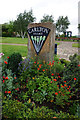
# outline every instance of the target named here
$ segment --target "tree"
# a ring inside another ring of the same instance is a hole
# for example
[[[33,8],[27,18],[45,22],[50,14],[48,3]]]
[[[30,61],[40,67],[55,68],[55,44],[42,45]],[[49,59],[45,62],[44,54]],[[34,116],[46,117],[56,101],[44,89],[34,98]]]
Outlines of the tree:
[[[50,15],[44,15],[42,19],[40,20],[41,24],[43,22],[52,22],[53,23],[54,22],[53,17],[52,15],[48,16]]]
[[[66,17],[60,16],[59,17],[56,23],[56,28],[58,32],[59,33],[60,32],[64,32],[62,33],[66,32],[66,28],[67,30],[70,23],[67,16]]]
[[[13,23],[15,22],[11,21],[8,23],[6,23],[2,24],[2,36],[5,37],[12,37],[14,34]]]
[[[78,24],[78,28],[80,31],[80,24]]]
[[[17,17],[17,20],[14,21],[14,27],[15,31],[19,33],[22,38],[24,38],[25,34],[27,31],[27,27],[29,23],[34,22],[36,18],[34,17],[33,16],[32,10],[31,10],[28,12],[24,11],[24,13],[20,13]]]

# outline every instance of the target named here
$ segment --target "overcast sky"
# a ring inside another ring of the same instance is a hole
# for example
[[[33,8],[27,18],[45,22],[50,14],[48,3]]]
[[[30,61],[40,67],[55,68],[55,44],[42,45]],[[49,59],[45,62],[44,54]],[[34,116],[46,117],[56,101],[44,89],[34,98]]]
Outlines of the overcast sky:
[[[1,0],[0,3],[0,24],[2,24],[6,22],[10,22],[8,21],[12,20],[10,21],[14,20],[13,21],[18,17],[16,16],[20,13],[23,13],[25,9],[27,13],[28,12],[32,9],[33,10],[33,14],[36,18],[36,22],[39,22],[42,18],[44,14],[53,15],[55,21],[56,23],[56,19],[57,20],[59,16],[68,16],[70,23],[69,29],[67,30],[71,30],[73,35],[77,35],[78,33],[78,28],[77,30],[78,24],[78,3],[80,0]]]

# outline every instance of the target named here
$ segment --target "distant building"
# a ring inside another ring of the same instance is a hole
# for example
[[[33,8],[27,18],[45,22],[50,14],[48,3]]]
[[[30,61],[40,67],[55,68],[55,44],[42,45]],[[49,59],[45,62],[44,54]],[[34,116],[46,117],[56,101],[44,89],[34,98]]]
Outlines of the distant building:
[[[78,24],[80,24],[80,0],[78,3]],[[78,29],[78,35],[80,38],[80,29]]]

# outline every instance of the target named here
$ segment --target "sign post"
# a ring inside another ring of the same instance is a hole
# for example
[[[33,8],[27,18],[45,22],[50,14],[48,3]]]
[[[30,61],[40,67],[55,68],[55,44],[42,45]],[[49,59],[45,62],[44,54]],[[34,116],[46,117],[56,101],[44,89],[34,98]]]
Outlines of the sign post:
[[[55,27],[52,23],[48,22],[49,23],[33,23],[28,25],[28,32],[27,30],[28,34],[28,54],[31,58],[32,57],[36,56],[36,58],[42,59],[42,60],[47,62],[48,61],[52,61],[54,57],[55,40]]]

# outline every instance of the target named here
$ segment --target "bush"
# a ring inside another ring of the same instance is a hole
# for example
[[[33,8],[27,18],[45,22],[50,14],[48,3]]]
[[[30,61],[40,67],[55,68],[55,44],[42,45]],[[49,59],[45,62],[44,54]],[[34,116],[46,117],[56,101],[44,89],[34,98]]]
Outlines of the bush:
[[[63,59],[64,63],[61,63],[61,60],[60,60],[55,56],[53,61],[51,62],[46,63],[45,61],[36,61],[35,59],[31,58],[26,59],[20,62],[19,64],[17,63],[19,67],[17,69],[19,73],[16,72],[16,74],[18,74],[17,78],[16,76],[8,66],[9,56],[7,60],[3,61],[2,77],[3,97],[3,110],[4,112],[3,117],[8,118],[14,117],[12,118],[14,119],[18,118],[18,117],[26,119],[31,118],[48,118],[52,117],[63,118],[75,118],[76,111],[77,107],[77,103],[74,98],[74,96],[77,96],[76,99],[78,99],[78,95],[79,91],[77,94],[78,88],[76,87],[80,86],[78,84],[79,77],[78,73],[80,70],[80,66],[76,56],[75,55],[71,57],[70,58],[71,62],[67,63]],[[21,107],[21,103],[23,107],[21,108],[17,105],[20,105]],[[6,113],[5,111],[7,111],[7,109],[10,110]],[[4,101],[4,98],[9,98],[9,99],[5,99]],[[12,105],[13,102],[14,108]],[[11,105],[13,108],[10,107]],[[11,99],[13,99],[15,100],[11,100]],[[61,111],[66,111],[64,112]]]
[[[52,74],[53,75],[56,77],[58,75],[60,75],[60,72],[61,74],[64,68],[64,64],[61,64],[60,60],[56,57],[54,57],[54,59],[52,63],[51,62],[47,62],[47,64],[44,60],[43,62],[41,61],[37,61],[36,63],[35,59],[31,58],[30,60],[30,58],[26,59],[19,64],[19,68],[18,68],[20,72],[21,78],[19,78],[24,80],[28,79],[30,76],[31,79],[36,76],[39,77],[37,76],[43,75],[43,72],[45,77],[48,76],[50,79]],[[26,82],[25,80],[24,82]]]
[[[70,62],[71,61],[67,61],[67,60],[62,58],[61,60],[60,58],[60,60],[63,65],[64,63],[66,67]]]
[[[22,103],[17,101],[18,100],[10,100],[8,99],[6,100],[7,99],[3,100],[2,112],[3,114],[2,113],[3,118],[9,118],[13,119],[18,118],[16,119],[21,118],[25,118],[26,114],[25,111],[27,111],[27,107],[23,104]]]
[[[79,77],[80,71],[79,62],[77,58],[77,57],[76,53],[74,56],[70,56],[70,58],[69,58],[71,61],[65,68],[63,72],[63,79],[69,82],[71,80],[73,80],[69,83],[73,83],[75,77],[78,83],[80,80],[80,75]]]
[[[51,118],[49,119],[54,118],[62,118],[60,119],[65,118],[78,118],[77,116],[69,115],[71,114],[67,113],[61,111],[57,113],[58,112],[52,111],[54,110],[47,108],[49,107],[41,106],[43,107],[38,107],[34,106],[32,111],[28,106],[23,104],[23,103],[16,101],[18,100],[13,100],[9,99],[11,100],[7,99],[4,99],[3,101],[2,112],[3,114],[2,115],[3,119],[17,119],[15,120],[22,119],[26,119],[27,120],[32,118],[33,119],[40,119],[38,118],[43,119],[44,118],[48,119]]]
[[[13,54],[9,56],[8,63],[8,69],[11,69],[13,73],[16,73],[14,74],[18,75],[18,71],[19,73],[18,68],[18,64],[22,61],[22,57],[20,53],[13,53]]]

